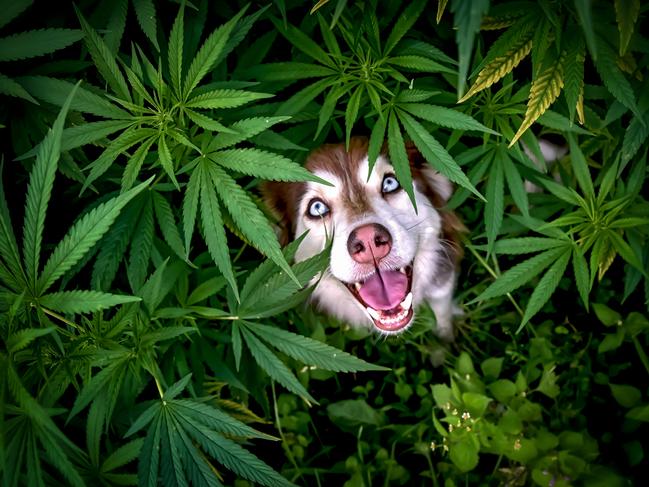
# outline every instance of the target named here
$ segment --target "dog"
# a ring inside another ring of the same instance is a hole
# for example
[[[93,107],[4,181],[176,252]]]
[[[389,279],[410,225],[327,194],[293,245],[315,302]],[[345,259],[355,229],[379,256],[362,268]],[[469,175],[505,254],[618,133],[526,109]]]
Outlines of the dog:
[[[437,320],[436,334],[443,340],[452,341],[454,337],[452,322],[454,291],[458,266],[462,253],[460,238],[465,226],[454,213],[444,208],[452,193],[452,185],[448,179],[432,168],[413,144],[406,144],[413,182],[417,211],[395,175],[384,146],[370,175],[368,159],[368,139],[364,137],[351,137],[348,150],[344,144],[327,144],[315,150],[308,156],[305,167],[319,177],[331,183],[331,187],[313,182],[268,182],[261,189],[266,202],[278,218],[283,244],[308,231],[295,254],[296,261],[301,261],[321,252],[332,238],[329,268],[320,277],[311,299],[319,309],[353,326],[373,328],[384,336],[403,333],[412,324],[417,306],[428,302]]]

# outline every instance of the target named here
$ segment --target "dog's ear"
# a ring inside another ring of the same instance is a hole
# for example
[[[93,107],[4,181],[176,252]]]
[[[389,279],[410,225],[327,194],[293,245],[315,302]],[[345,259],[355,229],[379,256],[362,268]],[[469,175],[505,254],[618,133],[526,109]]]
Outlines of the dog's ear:
[[[277,219],[278,238],[282,246],[287,245],[293,238],[297,204],[295,183],[289,183],[273,181],[268,181],[261,184],[261,192],[265,203]]]
[[[434,169],[425,159],[421,153],[416,147],[413,142],[406,142],[406,149],[410,164],[413,179],[421,185],[420,190],[426,195],[436,208],[440,208],[446,205],[452,194],[453,190],[453,185],[446,177]]]

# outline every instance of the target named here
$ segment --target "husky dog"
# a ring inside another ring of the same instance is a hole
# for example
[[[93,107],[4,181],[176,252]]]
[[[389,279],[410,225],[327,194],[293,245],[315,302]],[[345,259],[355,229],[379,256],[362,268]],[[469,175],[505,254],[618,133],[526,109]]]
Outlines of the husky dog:
[[[321,278],[311,298],[320,309],[353,326],[370,327],[385,335],[401,333],[411,325],[417,307],[424,302],[430,305],[437,319],[437,335],[448,341],[453,339],[452,315],[457,266],[462,254],[458,236],[465,229],[457,216],[444,208],[452,192],[452,186],[448,179],[433,169],[414,146],[406,145],[413,180],[416,209],[395,175],[393,166],[385,153],[380,154],[368,179],[368,139],[361,137],[353,137],[347,150],[344,144],[327,144],[312,152],[306,162],[305,167],[334,186],[328,186],[312,182],[268,183],[262,188],[266,201],[279,217],[284,243],[309,231],[296,252],[297,262],[306,259],[324,250],[329,237],[333,240],[329,267]]]

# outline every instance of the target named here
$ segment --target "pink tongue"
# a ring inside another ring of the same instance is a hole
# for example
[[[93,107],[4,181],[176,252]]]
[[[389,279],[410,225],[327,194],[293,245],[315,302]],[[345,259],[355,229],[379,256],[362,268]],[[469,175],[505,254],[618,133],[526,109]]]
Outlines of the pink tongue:
[[[375,309],[382,310],[387,310],[395,308],[405,297],[408,285],[408,279],[403,273],[396,271],[381,271],[380,276],[378,272],[371,276],[361,287],[359,293],[367,305]]]

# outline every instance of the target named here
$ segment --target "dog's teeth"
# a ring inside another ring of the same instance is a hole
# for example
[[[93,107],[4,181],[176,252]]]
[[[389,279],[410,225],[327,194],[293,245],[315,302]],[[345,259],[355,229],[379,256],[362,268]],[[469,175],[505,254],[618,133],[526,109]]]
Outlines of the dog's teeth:
[[[379,321],[380,320],[380,316],[378,312],[374,309],[370,307],[366,307],[366,310],[371,317],[375,320]]]
[[[406,274],[406,272],[405,267],[401,267],[399,270],[400,273],[405,274]]]
[[[409,310],[412,304],[413,296],[411,291],[406,297],[400,304],[403,309],[405,310]]]
[[[360,292],[361,286],[360,282],[355,282],[357,283],[354,283],[355,288],[358,292],[359,290]]]

